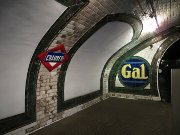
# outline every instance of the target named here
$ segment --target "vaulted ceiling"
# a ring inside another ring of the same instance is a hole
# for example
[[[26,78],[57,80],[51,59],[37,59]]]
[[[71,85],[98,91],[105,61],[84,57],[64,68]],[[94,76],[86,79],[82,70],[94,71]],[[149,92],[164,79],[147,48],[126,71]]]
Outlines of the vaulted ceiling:
[[[71,44],[68,39],[68,42],[69,46],[73,46],[74,43],[78,41],[79,38],[83,35],[105,16],[109,14],[112,14],[123,13],[135,15],[141,22],[142,20],[143,28],[141,36],[145,36],[149,37],[153,33],[157,33],[165,30],[173,26],[175,26],[179,24],[180,20],[180,0],[97,0],[92,0],[88,1],[84,0],[67,1],[63,0],[58,0],[58,1],[67,6],[72,7],[85,3],[83,7],[81,7],[77,13],[70,19],[65,28],[59,33],[64,33],[68,32],[68,38],[70,35],[71,39],[70,37]],[[68,30],[72,31],[69,34]],[[67,39],[64,43],[66,44]],[[72,37],[73,34],[73,39]]]

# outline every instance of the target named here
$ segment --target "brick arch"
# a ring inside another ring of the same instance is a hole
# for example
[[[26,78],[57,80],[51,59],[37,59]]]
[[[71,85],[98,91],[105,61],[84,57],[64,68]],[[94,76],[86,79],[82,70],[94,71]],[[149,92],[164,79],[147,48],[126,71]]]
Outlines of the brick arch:
[[[142,25],[140,20],[136,17],[132,15],[128,14],[113,14],[105,16],[103,19],[102,19],[88,31],[87,30],[86,34],[82,36],[71,49],[69,52],[70,60],[62,65],[61,68],[61,75],[59,75],[58,88],[58,105],[58,110],[61,111],[65,109],[73,107],[94,98],[99,96],[103,94],[103,90],[101,89],[100,91],[102,92],[96,92],[90,95],[67,101],[68,102],[64,101],[64,83],[67,69],[69,65],[72,58],[76,52],[85,41],[95,32],[107,23],[109,22],[116,21],[125,22],[131,25],[134,31],[133,38],[134,39],[138,38],[142,29]]]
[[[29,132],[45,125],[46,122],[50,123],[64,117],[63,113],[57,113],[61,110],[64,110],[58,105],[63,101],[61,95],[63,95],[63,90],[60,89],[64,87],[61,82],[63,82],[63,75],[64,77],[67,71],[63,69],[63,65],[56,69],[50,74],[43,66],[42,67],[36,57],[39,53],[57,45],[57,44],[62,43],[64,44],[66,49],[69,53],[71,52],[76,53],[76,48],[74,52],[73,49],[76,44],[82,45],[80,38],[87,36],[86,33],[92,31],[95,26],[98,22],[100,23],[102,19],[109,15],[120,14],[135,16],[141,20],[146,16],[142,13],[142,9],[139,6],[137,2],[131,0],[120,2],[117,0],[104,1],[104,0],[97,1],[93,0],[87,1],[89,0],[80,0],[81,3],[70,6],[64,13],[55,23],[46,34],[40,42],[34,54],[30,65],[29,72],[30,74],[27,81],[28,85],[28,89],[33,90],[34,92],[33,97],[35,97],[35,90],[36,92],[37,98],[32,100],[35,102],[37,110],[36,111],[37,124],[26,132]],[[129,44],[128,48],[124,49],[125,52],[132,48]],[[136,29],[136,32],[140,33],[142,29]],[[142,1],[141,6],[147,6]],[[41,81],[42,83],[43,86],[39,85]],[[50,102],[50,99],[52,99],[53,103]],[[135,44],[131,44],[133,48]],[[58,110],[55,109],[59,106]],[[144,36],[139,38],[145,38]],[[62,1],[58,0],[56,1]],[[32,72],[35,71],[35,73]],[[43,83],[46,82],[46,84]]]
[[[37,116],[37,114],[38,110],[36,109],[37,103],[38,105],[37,98],[37,88],[39,84],[38,81],[39,81],[38,78],[41,66],[41,65],[37,58],[37,55],[42,52],[48,49],[52,42],[52,39],[56,36],[59,31],[63,29],[72,17],[82,8],[89,2],[85,0],[83,0],[85,1],[78,4],[79,5],[74,5],[68,8],[67,9],[57,20],[51,27],[44,36],[41,40],[37,46],[36,50],[35,50],[30,62],[29,65],[26,81],[25,90],[25,112],[21,114],[20,114],[10,117],[0,120],[0,134],[3,134],[16,129],[34,122],[38,119]]]
[[[34,126],[31,130],[33,129],[37,129],[39,126],[39,122],[40,118],[38,118],[38,112],[42,110],[37,109],[37,105],[38,106],[43,103],[38,100],[39,96],[37,91],[40,84],[39,79],[38,79],[41,75],[41,64],[39,60],[37,59],[37,55],[46,50],[51,46],[52,41],[56,36],[60,30],[61,30],[66,26],[67,22],[69,22],[76,13],[88,3],[89,2],[85,0],[85,1],[67,8],[66,10],[57,20],[51,27],[44,36],[39,43],[36,48],[29,64],[29,66],[26,80],[25,91],[25,112],[21,114],[20,114],[0,120],[0,134],[3,134],[16,129],[32,123],[36,121],[37,121],[38,124]]]

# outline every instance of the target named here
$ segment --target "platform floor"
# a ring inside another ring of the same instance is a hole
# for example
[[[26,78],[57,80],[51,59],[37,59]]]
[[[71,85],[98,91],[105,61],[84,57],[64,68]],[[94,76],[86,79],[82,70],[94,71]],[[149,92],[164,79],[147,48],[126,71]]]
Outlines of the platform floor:
[[[100,102],[86,109],[71,116],[53,124],[33,133],[32,135],[171,135],[172,126],[171,125],[172,118],[171,113],[171,104],[167,103],[157,102],[153,101],[137,100],[131,100],[115,98],[110,98]]]

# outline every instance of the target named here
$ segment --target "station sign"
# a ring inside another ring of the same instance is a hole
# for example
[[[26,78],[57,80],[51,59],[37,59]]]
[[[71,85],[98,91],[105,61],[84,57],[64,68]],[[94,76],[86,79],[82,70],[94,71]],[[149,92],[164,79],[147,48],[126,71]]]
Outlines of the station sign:
[[[118,76],[120,81],[125,87],[134,88],[143,88],[147,86],[149,82],[150,72],[150,66],[148,62],[144,59],[140,57],[136,56],[132,56],[124,61],[122,63],[120,66],[119,74]]]
[[[65,49],[64,45],[62,43],[61,45],[57,45],[57,46],[51,49],[46,51],[47,52],[43,52],[38,55],[38,57],[42,64],[46,67],[49,72],[50,72],[63,63],[65,63],[69,58],[69,56]]]

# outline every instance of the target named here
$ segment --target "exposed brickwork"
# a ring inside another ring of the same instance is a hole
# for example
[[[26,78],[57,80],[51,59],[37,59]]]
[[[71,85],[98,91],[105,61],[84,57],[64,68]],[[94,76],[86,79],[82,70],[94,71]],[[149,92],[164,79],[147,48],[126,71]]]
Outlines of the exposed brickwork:
[[[104,17],[108,14],[115,13],[132,13],[136,15],[143,20],[142,14],[143,15],[142,11],[139,7],[137,3],[131,0],[90,0],[89,4],[86,6],[74,16],[70,22],[68,22],[66,27],[61,31],[59,33],[52,42],[49,48],[55,47],[58,44],[63,43],[67,51],[68,52],[80,38],[98,22]],[[31,132],[39,128],[66,117],[71,115],[101,100],[101,97],[94,100],[66,111],[57,114],[57,88],[58,76],[60,75],[59,71],[60,67],[59,67],[52,72],[51,73],[46,70],[42,64],[41,66],[38,77],[36,94],[37,98],[36,104],[37,118],[37,124],[34,126],[26,130],[26,132]],[[171,1],[172,8],[170,9],[166,2],[160,0],[158,5],[156,5],[157,9],[157,14],[163,15],[163,21],[165,28],[168,28],[179,23],[179,17],[180,1]],[[104,73],[103,83],[103,87],[104,93],[108,93],[108,79],[110,71],[113,65],[120,56],[128,50],[133,48],[135,44],[136,45],[154,34],[155,33],[147,33],[143,35],[138,39],[130,44],[133,46],[122,50],[113,57],[108,64]],[[146,7],[145,3],[143,0],[142,7]],[[164,27],[160,29],[160,30],[164,30]],[[143,10],[147,11],[146,8]]]

